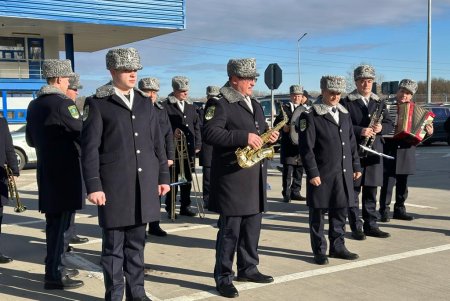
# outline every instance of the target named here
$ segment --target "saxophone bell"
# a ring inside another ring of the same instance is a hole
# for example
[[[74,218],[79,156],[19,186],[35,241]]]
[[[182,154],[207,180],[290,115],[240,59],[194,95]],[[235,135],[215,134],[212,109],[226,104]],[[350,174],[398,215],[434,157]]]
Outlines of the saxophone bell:
[[[267,146],[268,143],[273,132],[278,132],[289,120],[282,106],[281,109],[283,116],[283,120],[274,127],[270,129],[261,135],[260,136],[263,142],[262,148],[256,150],[248,146],[242,148],[238,148],[235,152],[238,164],[242,168],[247,168],[251,167],[265,158],[272,159],[274,156],[275,151],[273,146]]]

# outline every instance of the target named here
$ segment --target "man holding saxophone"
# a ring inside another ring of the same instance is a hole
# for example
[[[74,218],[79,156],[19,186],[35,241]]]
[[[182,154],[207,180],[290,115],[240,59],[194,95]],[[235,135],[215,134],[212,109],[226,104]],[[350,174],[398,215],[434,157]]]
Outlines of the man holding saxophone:
[[[216,242],[216,259],[214,274],[217,289],[222,296],[231,298],[239,295],[232,282],[234,274],[232,269],[235,249],[237,253],[237,280],[261,283],[268,283],[273,281],[272,277],[259,272],[257,267],[259,260],[257,251],[261,226],[262,212],[266,210],[266,189],[267,167],[264,159],[247,168],[241,168],[238,164],[235,151],[239,148],[249,147],[253,150],[259,149],[266,143],[275,143],[279,135],[278,131],[272,131],[268,137],[267,141],[263,141],[260,136],[268,129],[261,106],[256,100],[251,98],[257,75],[255,58],[246,59],[232,59],[228,61],[227,70],[229,80],[220,90],[222,97],[211,104],[205,112],[204,141],[213,146],[213,156],[211,170],[210,197],[208,209],[219,213],[217,241]]]
[[[0,235],[1,233],[1,228],[3,213],[3,206],[7,204],[9,200],[8,195],[8,184],[7,186],[8,179],[6,169],[3,167],[9,168],[12,170],[14,177],[19,176],[19,171],[18,164],[12,141],[11,135],[8,126],[7,121],[2,117],[0,117]],[[10,263],[13,259],[7,256],[0,253],[0,264]]]

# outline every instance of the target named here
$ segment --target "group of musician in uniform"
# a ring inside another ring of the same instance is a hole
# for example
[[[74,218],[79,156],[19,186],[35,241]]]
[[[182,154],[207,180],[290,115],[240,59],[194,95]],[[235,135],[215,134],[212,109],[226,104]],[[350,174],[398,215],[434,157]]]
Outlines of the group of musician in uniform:
[[[405,203],[408,194],[407,177],[415,172],[415,146],[405,141],[393,139],[392,135],[396,122],[390,118],[397,115],[397,104],[410,102],[417,89],[417,83],[409,79],[405,79],[400,82],[395,104],[388,109],[386,103],[371,91],[375,76],[374,67],[367,65],[360,65],[354,71],[356,89],[341,100],[340,95],[345,92],[346,86],[345,79],[337,76],[324,76],[321,80],[321,95],[309,110],[295,107],[297,103],[294,96],[301,88],[296,85],[291,86],[291,102],[282,108],[292,116],[296,115],[295,110],[302,112],[297,123],[298,131],[298,141],[289,138],[293,127],[284,127],[282,132],[281,149],[281,157],[295,147],[298,152],[292,152],[292,157],[299,156],[299,160],[307,176],[307,204],[309,208],[309,218],[311,242],[315,263],[322,265],[328,263],[327,246],[324,234],[324,213],[328,213],[329,225],[329,256],[350,260],[357,259],[358,255],[347,250],[344,243],[345,225],[347,218],[351,229],[351,237],[356,240],[364,240],[368,236],[386,239],[390,234],[379,229],[378,222],[390,222],[390,204],[394,185],[396,190],[393,218],[409,221],[414,218],[406,212]],[[286,181],[283,176],[283,199],[288,201],[284,192],[297,186],[295,179]],[[433,134],[433,123],[424,125],[427,137]],[[360,152],[359,145],[369,146],[375,153]],[[376,208],[378,187],[381,187],[379,211]],[[359,194],[362,194],[362,221],[359,210]],[[291,168],[288,161],[284,160],[283,173]],[[392,158],[381,157],[382,152]],[[282,120],[279,114],[275,122]]]
[[[188,102],[189,80],[183,76],[175,76],[172,80],[173,92],[161,103],[156,102],[160,82],[154,77],[143,78],[138,82],[137,72],[142,69],[138,51],[132,48],[110,49],[106,55],[106,66],[112,81],[97,89],[95,94],[86,99],[83,112],[79,112],[67,91],[74,76],[69,60],[44,60],[43,75],[48,81],[28,107],[26,137],[29,145],[35,147],[38,156],[37,179],[39,194],[39,211],[45,214],[47,253],[45,261],[45,289],[68,289],[81,287],[84,282],[72,278],[79,271],[67,268],[62,259],[67,247],[64,236],[74,218],[75,211],[82,209],[85,198],[98,207],[99,224],[102,229],[101,265],[103,270],[105,287],[105,300],[122,300],[124,292],[127,300],[149,300],[144,291],[144,252],[147,224],[149,234],[164,236],[168,234],[160,228],[160,197],[166,195],[165,211],[172,216],[171,199],[178,185],[169,186],[180,172],[180,166],[173,167],[177,157],[176,140],[184,136],[190,160],[185,160],[184,170],[193,170],[192,162],[199,151],[203,168],[204,200],[208,209],[219,214],[214,273],[216,287],[220,295],[231,298],[239,295],[232,280],[265,283],[274,282],[273,277],[259,272],[258,246],[263,212],[267,211],[267,160],[262,158],[249,168],[240,168],[235,153],[238,148],[260,149],[276,143],[281,131],[282,194],[284,202],[305,199],[300,194],[302,174],[306,173],[306,202],[308,206],[311,246],[316,264],[328,264],[327,243],[324,233],[325,213],[329,222],[329,257],[353,260],[359,257],[346,248],[344,238],[347,217],[355,240],[363,240],[367,236],[384,238],[390,235],[380,230],[377,221],[388,222],[392,189],[397,184],[393,218],[411,220],[412,216],[406,213],[407,175],[414,172],[414,147],[392,139],[382,139],[395,128],[385,103],[371,91],[376,71],[369,65],[358,66],[353,73],[357,89],[341,99],[346,87],[345,78],[338,76],[323,76],[320,81],[321,95],[311,107],[307,105],[304,90],[298,84],[290,87],[291,103],[286,104],[274,124],[281,122],[283,112],[291,119],[295,110],[301,110],[298,122],[298,145],[293,145],[288,136],[292,128],[285,124],[279,131],[271,130],[265,119],[262,107],[252,94],[258,76],[255,59],[230,59],[227,65],[228,82],[222,87],[208,86],[206,106],[199,112]],[[0,163],[11,167],[15,175],[19,174],[10,135],[4,119],[0,119],[1,138]],[[180,185],[180,215],[196,216],[190,207],[191,177],[186,185]],[[417,89],[417,84],[410,80],[401,80],[397,97],[397,102],[409,102]],[[386,164],[381,157],[370,153],[361,155],[358,145],[365,143],[370,137],[372,150],[388,153],[396,158]],[[3,169],[0,168],[2,205],[7,198]],[[379,213],[376,209],[377,187],[382,187]],[[362,222],[359,217],[359,194],[362,194]],[[0,264],[13,260],[0,253]],[[425,127],[428,135],[433,133],[432,124]],[[237,277],[232,269],[236,253]],[[262,133],[268,133],[263,141]],[[1,205],[0,226],[3,209]]]

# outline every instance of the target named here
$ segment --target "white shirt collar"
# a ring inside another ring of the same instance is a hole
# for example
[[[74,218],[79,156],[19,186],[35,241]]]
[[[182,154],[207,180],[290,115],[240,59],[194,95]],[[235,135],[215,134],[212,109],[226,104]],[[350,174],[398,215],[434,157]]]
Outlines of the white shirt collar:
[[[131,89],[129,93],[130,97],[129,101],[124,95],[123,92],[122,92],[116,87],[114,87],[114,88],[116,95],[118,95],[129,109],[131,110],[133,106],[134,98],[134,89]]]

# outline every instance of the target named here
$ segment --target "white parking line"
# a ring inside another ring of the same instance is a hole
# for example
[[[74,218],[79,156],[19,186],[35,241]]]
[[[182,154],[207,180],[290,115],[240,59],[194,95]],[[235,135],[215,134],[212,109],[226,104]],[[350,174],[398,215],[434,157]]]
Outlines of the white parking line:
[[[274,277],[274,282],[268,284],[248,283],[236,285],[236,288],[240,291],[244,291],[271,285],[279,284],[306,278],[308,278],[328,274],[375,265],[418,256],[450,250],[450,244],[411,251],[375,258],[364,260],[333,266],[286,275],[282,276]],[[165,301],[193,301],[205,299],[219,295],[217,291],[211,289],[211,291],[195,293],[190,295],[162,300]]]
[[[439,209],[436,207],[426,206],[422,205],[410,204],[408,203],[407,205],[411,207],[414,207],[424,209]]]

